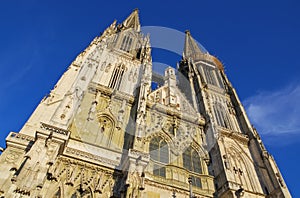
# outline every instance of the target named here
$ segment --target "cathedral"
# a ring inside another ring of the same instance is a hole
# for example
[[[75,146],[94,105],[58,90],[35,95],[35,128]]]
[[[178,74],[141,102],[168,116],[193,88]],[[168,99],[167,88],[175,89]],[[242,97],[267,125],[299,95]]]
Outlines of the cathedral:
[[[38,105],[35,110],[19,132],[10,132],[6,139],[6,146],[0,157],[0,197],[11,198],[29,197],[48,198],[177,198],[207,198],[211,197],[222,198],[287,198],[291,196],[273,157],[266,149],[257,131],[251,124],[235,90],[226,76],[222,63],[199,46],[189,31],[185,31],[185,39],[182,58],[178,61],[177,68],[167,66],[163,75],[152,71],[151,43],[150,36],[142,34],[138,10],[134,10],[123,22],[119,23],[115,21],[90,43],[88,47],[76,57],[51,91]]]

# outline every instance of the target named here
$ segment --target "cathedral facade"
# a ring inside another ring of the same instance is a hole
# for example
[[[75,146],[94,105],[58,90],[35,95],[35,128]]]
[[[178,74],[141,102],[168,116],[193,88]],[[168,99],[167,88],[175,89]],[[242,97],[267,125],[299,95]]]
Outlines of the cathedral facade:
[[[235,91],[224,72],[222,63],[215,57],[204,51],[199,47],[189,31],[186,31],[183,55],[176,69],[167,66],[163,76],[152,72],[152,63],[150,37],[142,34],[137,10],[135,10],[121,23],[114,22],[82,52],[74,60],[49,94],[39,104],[29,119],[19,132],[10,132],[6,139],[6,148],[0,156],[0,198],[36,197],[51,198],[58,197],[75,198],[79,197],[92,198],[159,198],[176,197],[180,198],[207,197],[231,198],[235,197],[256,198],[268,197],[273,198],[291,197],[287,187],[273,158],[266,150],[256,130],[251,124]],[[154,89],[153,83],[160,85]]]

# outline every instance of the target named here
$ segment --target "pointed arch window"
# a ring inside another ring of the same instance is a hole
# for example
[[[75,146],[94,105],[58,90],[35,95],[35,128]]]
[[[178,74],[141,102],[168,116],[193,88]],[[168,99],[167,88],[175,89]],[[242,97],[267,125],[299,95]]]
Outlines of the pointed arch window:
[[[150,153],[150,157],[153,161],[153,174],[156,175],[164,177],[166,176],[165,165],[169,163],[169,148],[167,143],[162,138],[158,137],[154,137],[150,142],[149,149]]]
[[[132,43],[132,39],[129,35],[125,35],[123,39],[121,44],[121,48],[120,49],[124,51],[129,52],[131,48]]]
[[[110,80],[109,85],[110,88],[116,89],[118,90],[122,81],[122,78],[125,70],[125,66],[121,64],[119,64],[119,65],[115,67]]]
[[[188,147],[182,155],[183,155],[183,166],[191,172],[192,172],[191,178],[192,180],[192,185],[196,186],[196,187],[200,188],[202,187],[201,180],[196,174],[192,175],[194,174],[192,173],[202,174],[202,167],[201,160],[200,156],[197,151],[190,146],[191,147]]]
[[[223,108],[221,104],[218,103],[214,105],[214,111],[217,122],[218,125],[224,127],[224,128],[233,129],[228,113],[227,114],[224,108]]]
[[[220,88],[224,89],[224,84],[223,79],[219,70],[215,69],[213,66],[203,65],[205,64],[200,64],[202,70],[199,71],[205,76],[206,82],[208,84],[209,84],[220,87]],[[213,65],[212,62],[211,64]]]
[[[207,83],[210,84],[217,86],[218,85],[216,79],[215,75],[214,71],[215,73],[214,69],[208,66],[203,66],[203,69],[206,80]]]
[[[190,147],[188,148],[187,148],[183,154],[183,164],[184,168],[188,169],[189,171],[197,173],[202,174],[201,158],[200,157],[197,151]]]

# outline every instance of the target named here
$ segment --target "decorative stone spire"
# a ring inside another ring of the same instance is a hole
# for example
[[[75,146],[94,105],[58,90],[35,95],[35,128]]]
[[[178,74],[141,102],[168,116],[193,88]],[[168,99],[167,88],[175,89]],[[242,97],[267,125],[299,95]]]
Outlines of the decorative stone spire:
[[[125,28],[132,28],[137,31],[139,32],[140,30],[140,23],[138,13],[138,9],[134,9],[134,11],[122,22],[124,23],[122,23]]]
[[[190,31],[186,29],[185,34],[186,32],[184,47],[183,57],[185,60],[190,58],[194,60],[194,61],[202,59],[207,60],[208,60],[215,63],[219,70],[224,70],[223,65],[218,58],[209,54],[208,52],[202,45],[195,41],[195,40],[191,35]]]
[[[186,33],[184,47],[184,52],[183,57],[186,58],[191,58],[196,59],[197,57],[198,56],[202,54],[208,54],[204,47],[200,46],[199,48],[199,46],[192,36],[189,30],[186,30],[185,33]]]
[[[176,87],[176,80],[175,69],[169,66],[170,67],[167,67],[165,71],[165,75],[164,80],[165,78],[165,85],[168,85],[170,87]]]

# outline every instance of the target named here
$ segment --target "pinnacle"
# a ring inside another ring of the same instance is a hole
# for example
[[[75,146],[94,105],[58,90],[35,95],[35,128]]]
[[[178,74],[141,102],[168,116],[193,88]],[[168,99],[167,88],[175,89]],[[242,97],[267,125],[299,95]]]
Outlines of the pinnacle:
[[[188,30],[186,30],[185,33],[186,33],[185,40],[184,49],[184,53],[185,57],[189,57],[192,58],[197,57],[197,55],[209,53],[205,50],[205,48],[200,45],[200,47],[198,44],[191,35],[190,31]]]
[[[137,8],[135,8],[129,16],[123,21],[123,26],[124,24],[125,28],[132,28],[136,30],[136,31],[140,31],[140,24],[138,12],[139,12]]]

